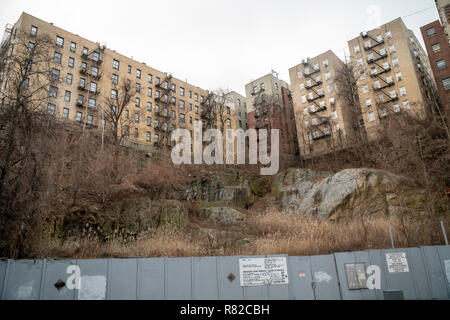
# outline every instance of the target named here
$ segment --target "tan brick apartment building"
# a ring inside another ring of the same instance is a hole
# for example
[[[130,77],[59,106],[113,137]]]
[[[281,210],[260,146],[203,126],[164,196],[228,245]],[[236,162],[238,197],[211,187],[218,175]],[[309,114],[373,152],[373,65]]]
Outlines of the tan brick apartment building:
[[[445,32],[446,33],[448,42],[450,43],[450,24],[449,26],[450,18],[450,0],[435,0],[436,6],[439,13],[440,19]]]
[[[427,99],[430,95],[430,86],[435,86],[430,64],[426,54],[412,31],[407,28],[402,19],[398,18],[373,30],[361,33],[358,37],[348,41],[350,52],[351,62],[354,66],[358,89],[358,93],[361,106],[360,125],[366,129],[369,139],[376,139],[376,130],[384,119],[391,114],[402,112],[409,112],[417,116],[423,116]]]
[[[247,106],[245,97],[234,91],[232,91],[226,94],[226,102],[228,106],[230,106],[235,113],[236,128],[240,128],[246,130],[247,130],[248,126],[247,111]]]
[[[328,153],[334,150],[339,150],[344,147],[346,137],[352,133],[354,122],[351,108],[347,108],[344,102],[338,97],[335,79],[337,75],[344,68],[344,64],[331,50],[314,57],[303,60],[300,64],[289,69],[290,78],[292,86],[294,106],[300,152],[303,158],[321,155]]]
[[[450,0],[447,1],[436,1],[440,11],[441,21],[437,20],[422,27],[421,31],[429,58],[438,90],[441,102],[445,106],[450,106],[450,42],[448,34],[448,21],[450,17]],[[440,7],[438,2],[442,3]],[[444,2],[448,3],[444,6]]]
[[[103,109],[107,107],[105,100],[115,95],[114,85],[127,80],[136,88],[136,95],[130,103],[124,116],[133,119],[128,129],[130,141],[146,145],[159,145],[168,141],[161,141],[163,136],[170,137],[167,132],[174,128],[185,128],[192,131],[196,123],[201,124],[201,109],[207,107],[207,100],[210,95],[208,91],[187,83],[151,67],[122,55],[99,44],[85,39],[25,13],[23,13],[13,28],[12,36],[21,31],[30,35],[30,43],[35,35],[48,35],[55,41],[54,52],[53,72],[60,80],[50,88],[50,96],[48,106],[48,112],[55,115],[57,119],[85,124],[89,127],[102,130],[104,122]],[[228,128],[232,129],[236,127],[235,115],[233,110],[229,115],[225,115]]]
[[[253,129],[280,129],[280,154],[287,154],[293,156],[298,155],[298,150],[297,137],[292,97],[289,84],[284,81],[279,79],[272,74],[268,74],[249,83],[245,86],[248,121],[248,128]]]

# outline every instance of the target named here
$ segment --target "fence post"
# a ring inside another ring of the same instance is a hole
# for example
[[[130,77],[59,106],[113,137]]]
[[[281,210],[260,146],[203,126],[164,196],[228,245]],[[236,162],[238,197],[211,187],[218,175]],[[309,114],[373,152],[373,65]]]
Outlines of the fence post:
[[[444,236],[445,244],[448,246],[449,245],[447,236],[445,228],[444,223],[443,221],[440,222],[442,230]]]
[[[395,249],[395,244],[393,236],[391,224],[389,224],[389,231],[391,240],[392,248]]]

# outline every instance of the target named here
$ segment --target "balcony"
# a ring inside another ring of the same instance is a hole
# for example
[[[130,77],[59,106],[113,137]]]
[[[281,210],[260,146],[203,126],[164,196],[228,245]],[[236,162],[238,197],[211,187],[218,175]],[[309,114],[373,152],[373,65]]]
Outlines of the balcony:
[[[322,133],[322,134],[315,137],[314,138],[314,135],[312,139],[316,141],[321,140],[326,138],[331,137],[331,132],[327,132],[329,133]]]
[[[318,99],[324,98],[326,96],[323,94],[318,94],[318,96],[314,98],[307,98],[308,103],[309,102],[313,102]]]
[[[380,60],[384,59],[388,57],[387,53],[386,53],[382,55],[380,53],[380,56],[376,58],[367,58],[367,62],[370,64],[372,64]]]
[[[380,41],[376,40],[378,41],[373,40],[377,43],[376,44],[369,46],[364,46],[365,51],[369,51],[376,47],[381,45],[385,43],[385,41],[383,40]]]
[[[87,88],[84,86],[80,86],[82,85],[78,86],[78,90],[81,91],[87,91]]]
[[[312,115],[322,112],[327,110],[327,107],[326,106],[322,106],[320,107],[319,108],[319,109],[313,111],[309,110],[309,114]]]
[[[253,96],[255,96],[263,92],[265,92],[265,88],[261,88],[258,92],[253,91],[251,94]]]
[[[380,75],[391,71],[391,67],[387,67],[389,68],[383,68],[382,71],[378,72],[378,71],[374,73],[371,73],[371,76],[370,74],[371,78],[379,77],[378,76]]]
[[[101,65],[103,63],[103,59],[102,61],[99,57],[99,59],[91,59],[92,62],[98,65]]]
[[[80,108],[85,109],[85,106],[83,101],[77,101],[76,104],[76,106]]]
[[[318,69],[313,69],[313,71],[308,73],[306,72],[304,73],[306,77],[311,77],[313,75],[321,72],[320,68],[316,68]]]
[[[311,85],[307,85],[306,83],[305,87],[307,89],[311,89],[317,86],[322,85],[323,82],[320,80],[321,81],[316,81],[315,83]]]
[[[373,87],[375,91],[380,91],[386,88],[388,88],[395,85],[395,83],[393,82],[389,82],[391,83],[387,83],[383,86],[378,87],[376,86]]]

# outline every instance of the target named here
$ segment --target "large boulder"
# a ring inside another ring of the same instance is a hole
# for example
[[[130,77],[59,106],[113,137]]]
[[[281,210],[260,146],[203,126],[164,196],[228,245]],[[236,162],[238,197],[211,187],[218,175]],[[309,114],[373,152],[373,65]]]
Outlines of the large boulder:
[[[203,218],[209,222],[215,224],[228,225],[232,225],[241,223],[246,219],[246,215],[232,208],[226,207],[211,207],[203,209]]]
[[[360,213],[377,214],[390,214],[391,200],[397,198],[398,194],[406,188],[411,188],[415,185],[411,180],[382,170],[366,169],[347,169],[335,174],[308,170],[290,169],[279,181],[280,200],[284,210],[298,214],[309,214],[324,218],[339,218]]]

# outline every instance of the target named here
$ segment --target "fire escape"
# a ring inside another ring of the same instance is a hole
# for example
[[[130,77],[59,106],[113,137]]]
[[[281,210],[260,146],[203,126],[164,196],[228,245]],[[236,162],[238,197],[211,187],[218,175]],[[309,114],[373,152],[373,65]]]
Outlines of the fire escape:
[[[202,101],[200,105],[201,107],[201,112],[202,128],[205,129],[209,129],[213,127],[216,128],[217,126],[217,116],[216,103],[214,99],[214,95],[212,92],[207,94],[209,95]]]
[[[255,114],[254,116],[256,121],[255,125],[255,129],[257,130],[264,129],[269,129],[270,121],[265,117],[268,113],[268,109],[269,99],[267,95],[266,93],[265,95],[265,88],[260,88],[257,92],[255,91],[252,92],[252,95],[254,98],[253,106],[255,107]]]
[[[369,44],[365,43],[364,48],[368,56],[367,61],[368,65],[372,67],[370,75],[372,79],[378,79],[381,85],[373,87],[374,91],[383,95],[383,97],[387,97],[387,100],[383,99],[379,99],[379,104],[377,104],[377,108],[381,108],[384,109],[387,104],[395,102],[399,99],[397,94],[392,95],[385,90],[395,85],[393,78],[389,81],[380,75],[386,74],[391,72],[391,67],[389,64],[385,65],[384,60],[388,58],[388,55],[386,49],[376,50],[382,45],[386,43],[383,39],[379,40],[372,37],[367,32],[362,33],[362,38],[369,42]],[[378,109],[378,114],[380,118],[382,113]]]
[[[88,115],[88,111],[93,112],[97,112],[99,107],[96,100],[96,102],[95,106],[91,106],[89,102],[91,98],[97,100],[99,93],[100,93],[98,83],[102,76],[100,70],[103,62],[102,57],[106,48],[106,46],[99,44],[97,48],[91,51],[83,51],[81,57],[83,64],[79,71],[80,75],[80,82],[78,89],[79,93],[83,96],[83,99],[77,98],[76,106],[85,111],[84,127],[88,125],[94,127],[93,123],[87,124]],[[84,79],[84,83],[81,82],[81,79]],[[91,85],[95,82],[95,86]]]
[[[323,84],[322,80],[320,76],[321,71],[320,67],[316,66],[316,67],[310,65],[308,61],[304,60],[303,63],[305,70],[304,74],[306,79],[308,79],[305,86],[307,90],[308,95],[307,102],[314,104],[314,108],[308,107],[309,113],[311,115],[317,115],[318,122],[311,124],[310,128],[307,131],[313,141],[316,141],[331,137],[330,118],[326,116],[321,115],[322,112],[328,110],[325,102],[318,103],[317,100],[321,99],[325,97],[324,93],[316,89]]]
[[[171,149],[171,145],[168,142],[172,129],[168,127],[172,125],[171,116],[169,113],[169,108],[172,112],[171,106],[173,105],[171,98],[172,88],[172,75],[166,75],[166,78],[162,81],[156,83],[155,86],[159,90],[159,95],[156,96],[155,100],[159,105],[159,110],[154,114],[158,120],[158,125],[154,126],[154,130],[160,132],[159,140],[154,142],[154,146],[158,147],[165,146]]]

